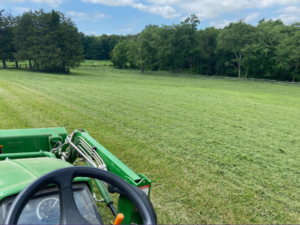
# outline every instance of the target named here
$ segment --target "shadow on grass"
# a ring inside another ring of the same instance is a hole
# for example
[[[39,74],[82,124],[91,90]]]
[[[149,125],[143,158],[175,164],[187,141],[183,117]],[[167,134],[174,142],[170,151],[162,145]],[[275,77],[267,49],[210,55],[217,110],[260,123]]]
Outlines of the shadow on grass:
[[[25,73],[36,74],[41,74],[54,75],[71,76],[83,76],[81,75],[88,76],[94,76],[94,74],[88,73],[85,72],[87,71],[81,71],[77,70],[76,72],[76,68],[74,69],[70,69],[70,72],[57,72],[53,71],[39,70],[21,69],[1,69],[0,71],[21,71]]]

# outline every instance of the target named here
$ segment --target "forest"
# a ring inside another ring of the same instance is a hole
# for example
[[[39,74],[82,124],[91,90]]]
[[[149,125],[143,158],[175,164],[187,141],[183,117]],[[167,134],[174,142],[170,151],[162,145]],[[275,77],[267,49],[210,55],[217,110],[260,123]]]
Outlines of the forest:
[[[53,10],[47,13],[43,9],[36,11],[32,11],[26,12],[20,16],[15,16],[10,13],[0,9],[0,60],[2,60],[3,68],[6,68],[6,61],[14,61],[17,69],[19,61],[29,61],[29,68],[40,69],[45,68],[50,70],[61,71],[66,71],[66,68],[71,68],[79,66],[84,59],[82,43],[81,42],[77,28],[70,18],[65,17],[64,14]]]
[[[257,26],[245,23],[243,18],[236,22],[231,23],[223,29],[217,29],[213,27],[198,30],[197,27],[200,22],[196,15],[192,15],[183,22],[169,26],[163,25],[162,26],[152,25],[147,26],[141,33],[121,41],[116,45],[111,54],[111,58],[114,64],[122,68],[128,65],[139,68],[143,71],[148,69],[153,70],[167,70],[175,72],[188,71],[199,74],[206,75],[246,77],[282,80],[300,81],[299,67],[300,51],[300,23],[295,23],[291,25],[286,25],[280,20],[273,21],[260,20]]]
[[[111,60],[115,67],[139,69],[143,72],[150,70],[154,71],[161,70],[179,73],[181,72],[215,76],[229,76],[243,78],[258,78],[280,80],[286,80],[296,82],[300,81],[299,65],[300,53],[300,22],[287,25],[280,20],[269,20],[261,19],[256,26],[247,23],[242,19],[231,23],[222,29],[218,29],[214,27],[208,27],[204,29],[198,29],[200,21],[195,15],[191,15],[183,21],[173,25],[147,25],[139,34],[125,35],[108,35],[104,34],[99,36],[87,35],[78,31],[74,23],[62,13],[55,11],[47,13],[42,9],[34,12],[30,11],[20,16],[14,16],[10,13],[4,13],[4,10],[0,11],[0,57],[5,67],[5,60],[12,60],[16,62],[23,60],[29,60],[30,66],[56,68],[74,67],[79,66],[83,59],[106,60]]]

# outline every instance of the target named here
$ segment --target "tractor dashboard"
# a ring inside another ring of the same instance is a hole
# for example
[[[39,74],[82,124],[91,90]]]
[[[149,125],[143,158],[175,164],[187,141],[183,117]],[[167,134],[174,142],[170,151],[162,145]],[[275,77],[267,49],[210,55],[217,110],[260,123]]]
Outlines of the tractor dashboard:
[[[23,210],[19,219],[18,224],[59,224],[60,220],[60,206],[58,192],[57,187],[53,186],[44,189],[37,193],[27,204]],[[75,202],[79,212],[86,220],[92,224],[102,224],[102,220],[95,204],[92,196],[88,186],[84,183],[77,183],[73,185],[73,193]],[[16,196],[12,196],[2,200],[0,203],[0,224],[2,224],[6,214],[10,207]]]
[[[151,180],[142,174],[137,174],[128,167],[103,146],[99,143],[84,129],[76,129],[69,136],[63,126],[59,128],[48,128],[5,130],[0,130],[0,224],[3,223],[5,216],[9,217],[8,210],[13,211],[15,207],[14,200],[19,200],[15,197],[29,185],[41,177],[60,169],[78,167],[84,165],[88,168],[96,168],[100,171],[107,171],[117,176],[136,188],[139,188],[145,191],[147,200],[149,201],[151,190]],[[95,201],[106,205],[111,211],[114,217],[119,213],[123,213],[124,217],[123,224],[139,224],[143,222],[140,212],[136,210],[136,205],[125,196],[120,194],[117,202],[117,211],[106,184],[100,180],[87,178],[90,176],[83,176],[74,178],[73,183],[85,183],[85,187],[78,190],[73,188],[75,202],[79,211],[84,218],[91,223],[101,223],[101,219],[91,194],[96,187],[103,200],[97,201],[97,196],[94,195]],[[20,218],[10,217],[23,224],[54,224],[59,223],[60,217],[59,213],[60,209],[58,199],[58,190],[45,189],[33,197],[25,207],[22,212]],[[65,220],[65,210],[61,209],[63,220]],[[156,222],[157,222],[154,208],[152,211]],[[73,211],[77,211],[72,201]],[[68,215],[73,215],[67,207]],[[112,189],[112,193],[120,193]],[[75,222],[77,218],[71,216]],[[68,198],[72,194],[68,192]],[[17,221],[12,222],[16,225]]]

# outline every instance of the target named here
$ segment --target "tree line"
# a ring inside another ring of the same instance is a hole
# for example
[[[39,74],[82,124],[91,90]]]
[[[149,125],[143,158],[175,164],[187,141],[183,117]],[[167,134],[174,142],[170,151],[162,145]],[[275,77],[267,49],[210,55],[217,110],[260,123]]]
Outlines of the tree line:
[[[84,33],[80,32],[80,39],[84,50],[84,54],[86,59],[101,60],[110,60],[111,58],[111,53],[115,46],[120,42],[124,40],[127,40],[133,37],[135,35],[129,35],[125,36],[121,35],[110,35],[104,34],[99,36],[91,35],[85,35]]]
[[[57,71],[65,71],[67,67],[77,67],[84,58],[83,49],[78,30],[70,18],[68,18],[62,13],[53,10],[47,13],[42,9],[37,11],[28,11],[19,16],[14,16],[10,13],[0,9],[0,58],[5,68],[7,60],[15,61],[17,69],[18,67],[18,62],[25,60],[29,60],[29,67],[38,69],[45,68]]]
[[[100,36],[88,35],[78,31],[74,23],[62,13],[56,11],[46,12],[42,9],[37,11],[30,11],[16,17],[0,9],[0,58],[5,68],[7,60],[15,61],[18,68],[18,61],[28,60],[31,67],[39,68],[44,67],[52,69],[65,70],[66,67],[74,67],[79,66],[83,59],[112,60],[114,66],[122,68],[128,67],[139,69],[143,72],[149,70],[166,70],[174,72],[182,71],[206,75],[249,77],[281,80],[300,81],[299,67],[300,51],[300,23],[286,25],[280,20],[260,20],[257,26],[245,23],[243,19],[231,23],[223,29],[208,27],[204,29],[198,29],[200,21],[194,14],[178,24],[166,25],[147,25],[140,33],[133,35],[108,35],[104,34]]]
[[[142,72],[147,69],[152,70],[167,70],[175,72],[185,71],[205,75],[249,77],[258,78],[283,80],[300,81],[299,67],[300,59],[300,23],[295,23],[291,25],[286,25],[280,20],[260,20],[257,26],[245,23],[243,19],[231,23],[223,29],[219,29],[212,27],[208,27],[205,29],[196,29],[200,23],[199,19],[194,15],[192,15],[184,21],[178,24],[157,26],[158,25],[148,25],[140,34],[129,36],[119,42],[114,48],[111,53],[111,58],[115,66],[122,68],[128,67],[139,68]]]

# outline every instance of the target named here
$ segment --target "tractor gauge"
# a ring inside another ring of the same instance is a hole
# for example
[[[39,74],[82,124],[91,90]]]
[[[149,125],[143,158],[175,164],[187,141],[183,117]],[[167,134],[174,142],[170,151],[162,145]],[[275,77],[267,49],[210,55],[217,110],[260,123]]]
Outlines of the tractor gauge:
[[[58,217],[59,217],[60,214],[59,199],[54,197],[50,197],[52,198],[47,198],[42,200],[38,205],[36,210],[38,218],[41,220],[45,221],[54,219]]]

